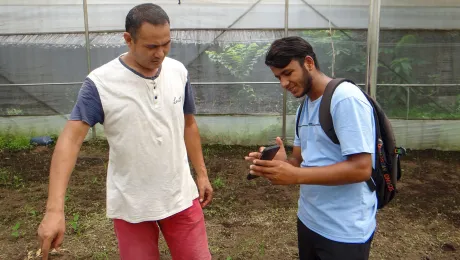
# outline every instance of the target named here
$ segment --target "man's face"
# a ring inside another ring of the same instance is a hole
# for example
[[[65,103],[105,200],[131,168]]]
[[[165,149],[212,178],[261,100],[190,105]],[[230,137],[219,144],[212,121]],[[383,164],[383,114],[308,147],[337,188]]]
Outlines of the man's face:
[[[292,60],[285,68],[279,69],[281,68],[270,67],[275,76],[279,79],[282,87],[288,91],[297,98],[300,98],[304,96],[311,90],[312,84],[312,78],[310,74],[306,69],[304,64],[300,64],[297,60]]]
[[[127,33],[125,33],[125,39],[132,54],[133,54],[134,58],[139,65],[146,69],[154,70],[160,67],[162,62],[169,52],[171,46],[170,27],[168,23],[161,25],[154,25],[147,23],[143,23],[137,32],[134,39]]]

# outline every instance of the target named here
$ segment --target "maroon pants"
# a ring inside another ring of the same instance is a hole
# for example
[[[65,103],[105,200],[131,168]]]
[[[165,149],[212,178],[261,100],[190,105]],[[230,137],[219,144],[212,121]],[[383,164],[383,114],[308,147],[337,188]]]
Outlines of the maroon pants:
[[[143,222],[134,224],[118,219],[114,219],[114,226],[116,235],[118,240],[120,259],[125,260],[156,260],[160,259],[158,245],[159,235],[160,229],[170,250],[171,254],[173,260],[187,259],[188,260],[210,260],[211,256],[209,251],[206,231],[203,212],[197,198],[191,207],[174,215],[162,220],[149,222]]]

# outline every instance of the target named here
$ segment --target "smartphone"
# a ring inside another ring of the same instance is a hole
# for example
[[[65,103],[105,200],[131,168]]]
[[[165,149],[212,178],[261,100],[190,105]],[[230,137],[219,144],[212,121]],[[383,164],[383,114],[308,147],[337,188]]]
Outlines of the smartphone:
[[[279,145],[272,145],[274,146],[267,147],[262,151],[261,155],[260,160],[272,160],[277,153],[279,151],[280,147]],[[248,172],[247,179],[250,180],[254,179],[256,178],[261,176],[259,176],[253,175],[249,173]]]

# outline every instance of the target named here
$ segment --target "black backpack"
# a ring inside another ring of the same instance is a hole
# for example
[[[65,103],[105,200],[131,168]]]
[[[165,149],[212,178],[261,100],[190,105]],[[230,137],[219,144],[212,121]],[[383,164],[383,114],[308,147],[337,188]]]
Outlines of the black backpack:
[[[375,168],[372,172],[371,178],[366,182],[371,190],[376,191],[378,202],[378,210],[387,205],[394,197],[396,193],[396,182],[400,180],[401,176],[400,156],[404,156],[406,152],[403,147],[396,147],[396,142],[391,124],[385,113],[377,102],[364,91],[362,91],[373,107],[374,118],[375,122],[376,130]],[[319,121],[323,130],[333,143],[339,144],[333,125],[332,117],[330,111],[330,107],[333,93],[339,84],[345,81],[357,85],[349,79],[337,78],[329,82],[323,94],[319,110]],[[299,138],[298,130],[301,113],[305,102],[304,100],[301,104],[296,123],[296,134]]]

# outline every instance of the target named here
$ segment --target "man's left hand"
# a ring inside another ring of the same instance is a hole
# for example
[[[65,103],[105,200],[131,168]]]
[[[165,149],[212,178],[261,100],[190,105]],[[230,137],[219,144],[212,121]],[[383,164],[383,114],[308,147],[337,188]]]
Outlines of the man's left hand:
[[[208,177],[199,177],[198,175],[197,180],[197,184],[199,192],[199,197],[200,203],[202,208],[206,207],[211,201],[213,196],[213,189]]]
[[[272,184],[281,185],[297,184],[297,180],[296,167],[287,162],[282,161],[278,160],[260,160],[256,159],[250,167],[250,172],[251,174],[267,178]]]

